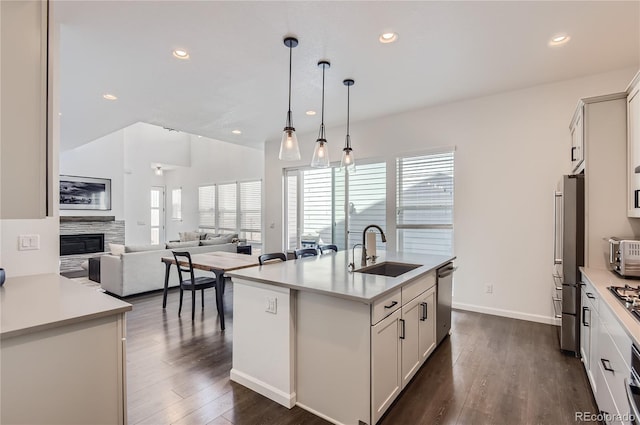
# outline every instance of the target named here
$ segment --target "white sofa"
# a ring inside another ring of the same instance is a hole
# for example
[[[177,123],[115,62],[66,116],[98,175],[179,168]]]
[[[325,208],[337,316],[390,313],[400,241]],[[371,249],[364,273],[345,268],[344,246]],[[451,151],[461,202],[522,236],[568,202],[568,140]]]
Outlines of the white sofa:
[[[135,252],[126,252],[116,255],[108,254],[100,257],[100,279],[102,288],[108,292],[122,297],[126,296],[160,289],[164,288],[165,266],[161,261],[161,257],[172,257],[172,251],[187,251],[194,254],[218,251],[236,252],[238,246],[234,243],[225,243],[215,245],[184,247],[177,247],[170,249],[161,249],[149,247],[145,251],[143,247],[131,247]],[[178,282],[177,271],[172,267],[168,286],[177,286]],[[196,271],[196,275],[206,275],[207,272]]]

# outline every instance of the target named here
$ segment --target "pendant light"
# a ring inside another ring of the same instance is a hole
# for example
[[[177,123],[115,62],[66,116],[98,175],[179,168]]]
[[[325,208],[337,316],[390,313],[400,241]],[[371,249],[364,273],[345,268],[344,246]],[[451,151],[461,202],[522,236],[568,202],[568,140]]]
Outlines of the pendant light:
[[[324,168],[329,167],[330,163],[327,142],[325,135],[324,118],[324,96],[325,74],[325,69],[330,67],[330,63],[327,61],[320,61],[317,66],[322,68],[322,103],[321,124],[318,137],[315,147],[313,157],[311,163],[311,167],[320,168]]]
[[[291,161],[295,161],[301,159],[297,138],[292,120],[291,103],[291,85],[292,63],[292,49],[298,45],[298,40],[293,37],[285,37],[284,42],[285,46],[289,48],[290,53],[289,68],[289,96],[288,98],[289,104],[286,121],[282,136],[279,157],[280,160]]]
[[[350,87],[356,83],[353,79],[346,79],[342,81],[347,88],[348,92],[347,103],[347,130],[345,140],[345,145],[342,156],[340,168],[345,169],[350,173],[355,173],[355,160],[351,146],[351,141],[349,132],[350,116]]]

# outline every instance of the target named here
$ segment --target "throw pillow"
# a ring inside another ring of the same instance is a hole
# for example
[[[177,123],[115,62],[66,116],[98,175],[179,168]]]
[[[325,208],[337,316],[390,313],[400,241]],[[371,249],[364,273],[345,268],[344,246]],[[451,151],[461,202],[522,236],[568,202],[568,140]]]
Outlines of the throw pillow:
[[[226,243],[231,243],[234,239],[238,239],[238,234],[236,233],[232,233],[234,234],[222,234],[221,237],[224,238]]]
[[[108,244],[111,255],[119,256],[125,252],[125,245],[121,244],[110,243]]]
[[[168,242],[166,245],[166,249],[185,248],[190,247],[194,247],[199,246],[200,241],[198,240],[192,240],[194,241],[176,242]]]
[[[125,253],[141,252],[148,251],[161,250],[165,249],[164,246],[158,245],[127,245],[124,247]]]
[[[196,241],[200,240],[201,234],[200,232],[179,232],[180,242]]]
[[[204,240],[210,240],[221,236],[220,234],[214,233],[206,233],[205,236]]]

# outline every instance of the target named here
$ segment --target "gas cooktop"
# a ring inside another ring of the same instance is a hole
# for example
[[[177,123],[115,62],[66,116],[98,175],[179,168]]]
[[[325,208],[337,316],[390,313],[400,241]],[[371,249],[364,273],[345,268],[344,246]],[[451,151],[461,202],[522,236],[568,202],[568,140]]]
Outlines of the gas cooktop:
[[[631,286],[626,283],[624,287],[620,286],[612,286],[608,288],[616,297],[632,314],[636,319],[640,321],[640,285]]]

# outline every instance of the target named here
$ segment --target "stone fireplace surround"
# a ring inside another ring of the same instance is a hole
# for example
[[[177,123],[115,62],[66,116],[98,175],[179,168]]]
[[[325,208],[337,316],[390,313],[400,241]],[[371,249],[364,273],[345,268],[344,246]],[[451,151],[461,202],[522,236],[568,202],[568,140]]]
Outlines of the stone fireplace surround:
[[[125,234],[124,220],[115,220],[115,216],[60,216],[60,235],[67,235],[92,234],[100,233],[104,233],[104,252],[109,252],[108,243],[124,244]],[[102,255],[104,253],[92,253],[88,254],[67,255],[60,257],[60,272],[65,272],[81,270],[81,264],[90,258]]]

